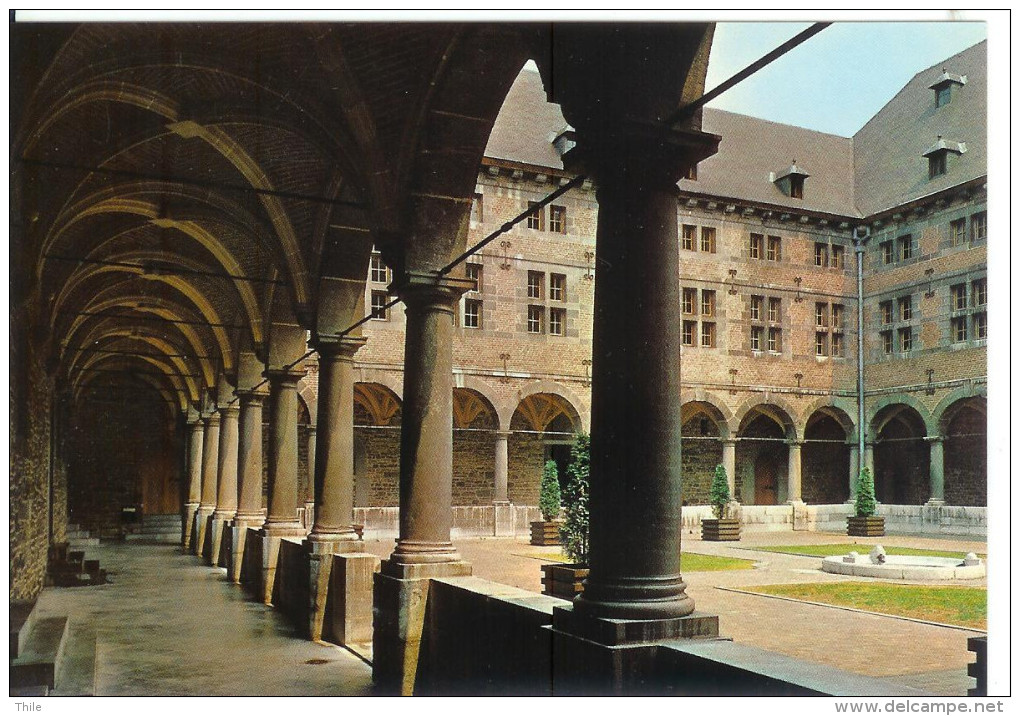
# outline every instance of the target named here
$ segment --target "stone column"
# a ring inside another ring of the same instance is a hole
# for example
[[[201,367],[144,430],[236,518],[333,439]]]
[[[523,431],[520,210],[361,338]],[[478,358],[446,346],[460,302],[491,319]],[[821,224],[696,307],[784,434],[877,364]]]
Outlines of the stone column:
[[[470,568],[461,558],[451,542],[452,510],[452,339],[455,312],[460,296],[474,284],[466,279],[441,278],[428,273],[408,273],[394,289],[406,306],[405,363],[401,442],[399,500],[399,535],[395,549],[382,566],[384,574],[400,577],[470,574]],[[441,569],[420,569],[424,565],[459,565]]]
[[[944,438],[940,435],[927,436],[923,439],[929,444],[930,452],[930,497],[927,504],[931,506],[941,506],[945,504],[944,493]]]
[[[204,426],[202,465],[202,480],[201,501],[196,514],[196,523],[194,529],[194,543],[196,556],[202,556],[206,549],[208,526],[208,522],[216,507],[216,499],[220,421],[221,417],[218,413],[214,413],[207,417],[203,418]]]
[[[248,529],[260,527],[264,520],[262,509],[263,454],[262,418],[264,394],[253,391],[237,391],[240,407],[240,417],[238,451],[238,473],[239,489],[238,508],[232,523],[232,558],[230,568],[232,582],[241,583],[244,553]]]
[[[236,514],[237,505],[238,416],[239,408],[232,404],[220,407],[221,420],[218,462],[218,485],[216,509],[212,517],[210,563],[214,565],[220,565],[223,531]]]
[[[874,462],[874,442],[870,441],[866,441],[865,444],[864,467],[866,467],[874,480],[876,476]]]
[[[797,503],[802,502],[801,456],[803,440],[787,440],[788,450],[787,503]]]
[[[732,500],[736,500],[735,491],[735,459],[736,439],[730,438],[721,440],[722,444],[722,463],[727,475],[728,486]]]
[[[855,503],[857,492],[857,482],[860,470],[860,452],[858,443],[856,441],[849,444],[849,493],[848,503]]]
[[[493,500],[494,536],[513,536],[514,530],[513,509],[508,497],[508,440],[511,435],[510,431],[496,431],[495,436],[494,486]]]
[[[307,457],[306,493],[304,497],[305,520],[304,525],[310,529],[314,525],[315,507],[317,500],[316,473],[317,426],[313,424],[306,427]]]
[[[203,424],[200,418],[189,424],[188,496],[183,511],[183,533],[182,548],[185,552],[193,548],[192,541],[194,537],[193,528],[195,517],[201,501],[202,477]]]
[[[262,542],[262,576],[259,593],[264,604],[272,604],[275,580],[282,538],[303,538],[307,532],[297,518],[298,490],[298,430],[297,421],[298,409],[297,384],[305,371],[291,370],[266,370],[266,376],[269,380],[272,399],[269,475],[270,493],[267,518],[261,530]]]
[[[320,338],[315,345],[319,354],[319,371],[317,428],[323,439],[316,445],[314,481],[315,509],[315,522],[308,540],[315,551],[335,552],[362,551],[353,528],[354,474],[354,396],[353,357],[365,342],[364,338],[344,337],[331,340]],[[313,432],[310,438],[310,448],[317,433]]]

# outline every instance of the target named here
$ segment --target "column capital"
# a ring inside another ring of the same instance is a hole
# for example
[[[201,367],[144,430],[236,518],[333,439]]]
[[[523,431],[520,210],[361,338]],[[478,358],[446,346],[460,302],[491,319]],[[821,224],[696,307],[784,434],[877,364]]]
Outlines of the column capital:
[[[209,415],[204,417],[203,422],[208,426],[215,426],[220,423],[221,417],[218,412],[214,412]]]
[[[721,438],[720,441],[722,445],[735,446],[738,441],[737,437],[731,437],[729,438]]]
[[[497,439],[506,440],[512,436],[513,432],[509,430],[498,430],[494,432]]]
[[[278,385],[286,387],[296,387],[297,382],[308,373],[306,369],[290,368],[274,368],[263,371],[263,376],[267,378],[271,385]]]
[[[944,441],[945,437],[941,435],[933,435],[931,436],[924,436],[923,439],[926,442],[930,444],[940,443]]]
[[[217,408],[218,412],[225,418],[229,416],[236,416],[240,409],[240,407],[238,404],[228,403]]]
[[[436,273],[409,271],[393,281],[388,290],[401,298],[408,310],[430,308],[452,313],[454,305],[465,292],[474,288],[475,284],[473,280],[440,275]]]
[[[320,357],[331,359],[336,358],[350,360],[367,342],[367,337],[345,335],[341,336],[319,335],[313,337],[309,344],[316,350]]]
[[[789,439],[785,441],[788,446],[792,448],[795,447],[800,448],[804,445],[806,441],[802,438],[797,438],[793,439]]]
[[[241,406],[247,405],[261,405],[267,396],[266,392],[255,390],[235,390],[235,393]]]

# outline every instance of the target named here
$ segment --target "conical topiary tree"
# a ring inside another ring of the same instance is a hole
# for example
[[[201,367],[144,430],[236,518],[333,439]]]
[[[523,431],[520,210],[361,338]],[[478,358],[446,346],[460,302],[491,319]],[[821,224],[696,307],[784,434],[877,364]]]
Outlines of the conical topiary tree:
[[[545,465],[540,485],[539,507],[544,520],[550,521],[559,518],[561,506],[561,498],[557,465],[554,460],[548,460]]]
[[[590,457],[590,437],[586,434],[582,433],[577,435],[571,451],[571,463],[567,469],[568,481],[563,493],[563,501],[565,516],[565,521],[560,530],[561,542],[565,553],[572,562],[579,564],[587,564],[589,553],[589,528],[588,489]]]
[[[860,470],[857,485],[857,492],[855,504],[855,514],[859,517],[869,517],[875,514],[877,506],[874,490],[874,483],[869,469],[865,467]]]
[[[710,503],[714,514],[717,519],[721,519],[724,515],[724,511],[731,498],[726,471],[722,464],[718,464],[715,469],[714,477],[710,487]]]

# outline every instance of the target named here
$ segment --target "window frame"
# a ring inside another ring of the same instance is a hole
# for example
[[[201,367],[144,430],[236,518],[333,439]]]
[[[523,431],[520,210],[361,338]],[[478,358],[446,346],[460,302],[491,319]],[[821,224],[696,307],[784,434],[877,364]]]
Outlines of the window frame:
[[[371,320],[389,321],[389,311],[385,306],[389,301],[389,296],[387,291],[372,290],[370,296]],[[376,299],[381,299],[381,304],[377,310]]]
[[[707,348],[716,348],[716,323],[713,321],[701,321],[700,340],[700,346]]]
[[[545,214],[544,207],[538,202],[528,201],[528,207],[527,228],[541,231],[545,231]]]
[[[763,256],[765,247],[765,234],[750,233],[749,254],[749,258],[761,260]]]
[[[716,291],[714,290],[702,289],[700,299],[700,314],[704,317],[715,317],[716,313]]]
[[[481,299],[469,298],[465,298],[462,322],[463,328],[480,329],[483,327],[483,303]],[[473,311],[469,309],[476,309]],[[471,322],[473,316],[473,323]]]
[[[814,265],[817,267],[822,267],[824,268],[829,266],[829,244],[821,242],[815,242],[814,247]]]
[[[549,205],[549,231],[555,233],[566,235],[567,210],[565,206],[561,205]]]
[[[528,270],[527,275],[527,298],[530,300],[544,300],[544,292],[545,272]]]
[[[475,281],[475,288],[468,290],[480,293],[483,288],[484,272],[483,265],[480,263],[469,262],[465,264],[465,276],[467,279]]]
[[[566,275],[557,273],[549,273],[549,286],[548,299],[554,301],[563,302],[567,302],[566,287]]]
[[[767,237],[766,252],[766,260],[778,262],[782,260],[782,241],[781,237],[771,235]]]
[[[550,308],[549,313],[549,335],[566,336],[566,308]],[[558,326],[558,330],[553,329]]]
[[[948,151],[944,150],[940,150],[933,153],[928,156],[929,164],[929,181],[936,178],[947,174],[947,157]]]
[[[527,333],[536,335],[540,335],[544,333],[545,317],[545,307],[540,305],[529,304],[527,316]]]
[[[699,251],[706,253],[716,253],[716,229],[713,227],[702,226],[700,229],[700,236]]]

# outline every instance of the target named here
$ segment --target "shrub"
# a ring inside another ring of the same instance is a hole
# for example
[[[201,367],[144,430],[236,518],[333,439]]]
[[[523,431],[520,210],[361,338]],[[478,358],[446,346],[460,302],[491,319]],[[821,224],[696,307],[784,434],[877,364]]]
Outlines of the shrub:
[[[857,483],[857,492],[855,504],[855,512],[857,517],[866,517],[874,515],[876,511],[876,502],[874,490],[874,483],[870,472],[868,468],[864,467],[860,471]]]
[[[727,505],[731,498],[727,478],[727,474],[725,468],[720,464],[716,466],[713,480],[710,487],[710,503],[712,507],[713,513],[717,519],[722,518]]]
[[[561,542],[565,553],[572,562],[586,565],[589,557],[589,521],[588,498],[590,454],[590,437],[583,433],[577,435],[571,451],[571,463],[567,470],[568,480],[563,495],[565,521],[560,530]]]
[[[544,520],[549,521],[559,517],[561,506],[561,498],[557,466],[555,461],[549,460],[545,465],[540,485],[539,507]]]

